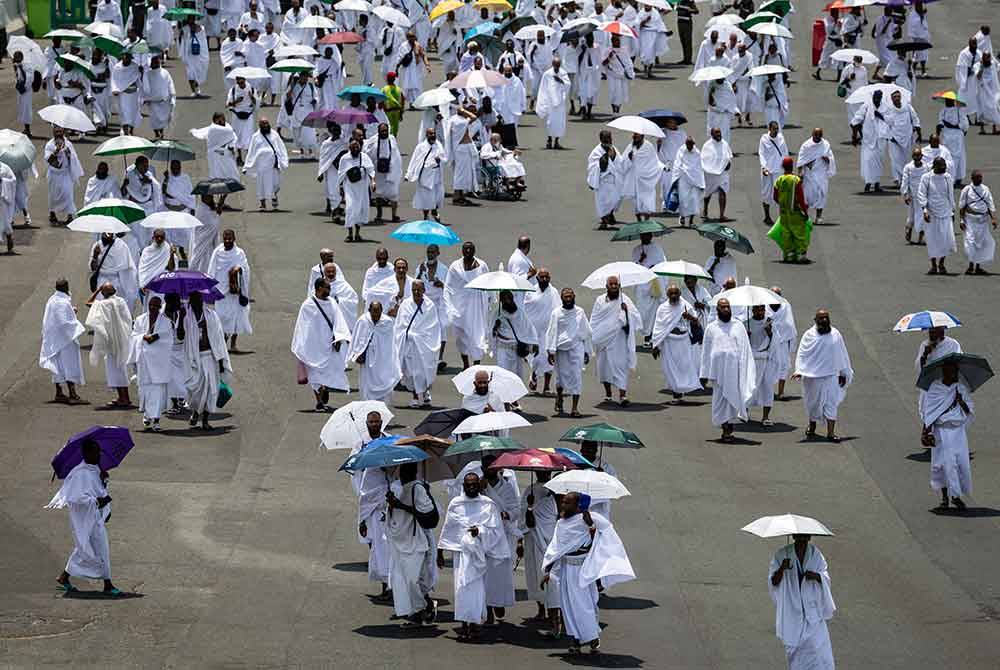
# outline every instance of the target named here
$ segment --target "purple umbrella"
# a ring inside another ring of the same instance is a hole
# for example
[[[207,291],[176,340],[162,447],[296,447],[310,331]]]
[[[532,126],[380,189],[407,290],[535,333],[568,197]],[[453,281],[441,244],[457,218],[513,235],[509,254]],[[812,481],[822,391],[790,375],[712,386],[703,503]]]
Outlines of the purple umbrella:
[[[225,299],[225,295],[216,287],[214,286],[208,289],[203,289],[198,291],[203,297],[203,301],[207,304],[213,304],[218,301]]]
[[[178,270],[162,273],[148,283],[144,288],[160,294],[177,293],[182,297],[187,297],[191,292],[209,289],[218,284],[217,280],[199,271],[187,270]]]
[[[340,124],[350,124],[350,125],[375,123],[379,119],[373,114],[362,110],[350,109],[335,109],[317,110],[308,114],[303,121],[301,125],[317,128],[324,128],[328,122]]]
[[[64,479],[72,469],[83,461],[82,448],[84,441],[91,439],[97,442],[101,449],[101,456],[99,467],[103,470],[109,470],[118,466],[134,445],[128,429],[124,427],[114,426],[94,426],[72,436],[51,462],[55,474],[59,479]]]
[[[327,115],[334,110],[316,110],[306,115],[301,124],[303,126],[317,128],[325,128],[327,123]]]

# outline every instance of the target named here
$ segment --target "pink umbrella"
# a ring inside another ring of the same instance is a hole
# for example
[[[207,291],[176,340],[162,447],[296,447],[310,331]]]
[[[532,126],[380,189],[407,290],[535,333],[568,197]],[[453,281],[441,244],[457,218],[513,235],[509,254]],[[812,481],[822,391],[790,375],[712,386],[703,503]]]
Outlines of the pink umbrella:
[[[489,88],[505,86],[509,83],[505,77],[495,71],[483,69],[479,70],[474,69],[465,71],[446,83],[445,88],[454,89],[468,89]]]

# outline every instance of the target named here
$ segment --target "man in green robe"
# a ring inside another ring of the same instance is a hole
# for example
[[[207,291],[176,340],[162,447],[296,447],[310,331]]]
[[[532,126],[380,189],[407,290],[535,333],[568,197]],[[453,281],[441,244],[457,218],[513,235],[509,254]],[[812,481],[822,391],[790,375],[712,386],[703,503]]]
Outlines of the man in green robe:
[[[396,83],[396,72],[388,72],[386,76],[387,84],[381,90],[385,96],[384,109],[388,118],[390,127],[390,131],[393,136],[397,136],[399,127],[403,116],[405,105],[405,97],[402,89]]]
[[[804,263],[809,262],[806,257],[811,235],[812,223],[807,214],[807,208],[801,178],[793,173],[794,167],[794,158],[786,157],[782,163],[783,173],[775,182],[773,197],[779,208],[779,217],[768,233],[769,237],[782,249],[784,262]]]

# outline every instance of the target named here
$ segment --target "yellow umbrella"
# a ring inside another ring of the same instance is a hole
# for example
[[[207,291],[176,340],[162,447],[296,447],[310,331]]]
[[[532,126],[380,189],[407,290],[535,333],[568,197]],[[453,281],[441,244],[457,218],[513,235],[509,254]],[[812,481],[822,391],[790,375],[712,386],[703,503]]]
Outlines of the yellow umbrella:
[[[512,5],[506,0],[475,0],[474,6],[478,8],[485,8],[500,11],[507,11],[512,9]]]
[[[957,104],[961,106],[966,106],[966,101],[959,96],[954,90],[945,90],[932,94],[931,98],[935,99],[952,100]]]
[[[458,10],[465,6],[461,0],[443,0],[432,9],[429,15],[429,19],[432,21],[439,17]]]

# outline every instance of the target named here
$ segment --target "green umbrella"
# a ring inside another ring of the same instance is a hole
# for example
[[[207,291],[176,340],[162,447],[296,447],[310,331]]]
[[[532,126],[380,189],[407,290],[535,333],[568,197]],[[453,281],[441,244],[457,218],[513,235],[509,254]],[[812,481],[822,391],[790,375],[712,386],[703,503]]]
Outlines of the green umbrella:
[[[773,13],[783,17],[791,11],[792,3],[788,0],[771,0],[763,4],[758,8],[756,13],[765,12]]]
[[[945,365],[952,364],[957,365],[960,377],[964,380],[969,387],[970,391],[974,391],[995,375],[987,360],[981,356],[963,353],[952,353],[937,360],[923,367],[919,375],[916,385],[923,390],[928,390],[933,381],[942,377],[942,369]]]
[[[599,423],[591,425],[574,428],[566,432],[559,441],[579,443],[585,441],[598,442],[608,446],[635,448],[641,448],[645,446],[636,434],[606,423]]]
[[[188,16],[193,16],[196,18],[201,18],[202,14],[197,10],[190,8],[185,8],[175,7],[166,11],[164,15],[165,19],[170,21],[183,20]]]
[[[133,153],[143,153],[148,150],[154,148],[153,142],[144,138],[130,135],[126,136],[122,135],[108,140],[101,144],[93,153],[96,156],[122,156]]]
[[[114,198],[104,198],[82,208],[78,212],[78,216],[89,215],[102,215],[112,217],[126,224],[130,224],[145,218],[147,214],[143,208],[132,201]]]
[[[140,41],[125,45],[125,51],[126,51],[134,55],[148,54],[153,52],[145,40],[138,40]]]
[[[756,12],[748,16],[739,26],[742,30],[746,31],[751,27],[760,23],[775,22],[780,22],[783,17],[771,12]]]
[[[155,142],[153,147],[142,152],[152,160],[169,162],[173,160],[186,161],[195,160],[196,156],[195,152],[192,147],[184,143],[173,140],[159,140]]]
[[[642,234],[651,234],[655,237],[665,235],[670,231],[661,223],[651,220],[646,220],[633,223],[626,224],[612,235],[611,241],[633,241],[639,239]]]
[[[722,224],[708,223],[698,225],[696,229],[701,236],[713,240],[720,240],[725,241],[728,248],[747,254],[755,253],[750,240],[732,228]]]
[[[36,156],[36,150],[30,139],[22,133],[9,129],[0,129],[0,161],[8,166],[17,173],[30,168]]]
[[[62,54],[57,57],[58,64],[65,66],[69,65],[71,69],[76,69],[82,71],[89,80],[94,80],[96,77],[91,65],[81,58],[72,54]]]
[[[452,444],[443,454],[443,458],[448,459],[455,458],[466,455],[472,455],[490,452],[499,453],[509,451],[518,451],[526,448],[524,445],[510,438],[497,437],[486,435],[477,435]]]
[[[116,58],[120,58],[125,49],[125,43],[121,40],[109,35],[97,35],[89,39],[93,42],[93,46],[102,50],[103,52]]]

